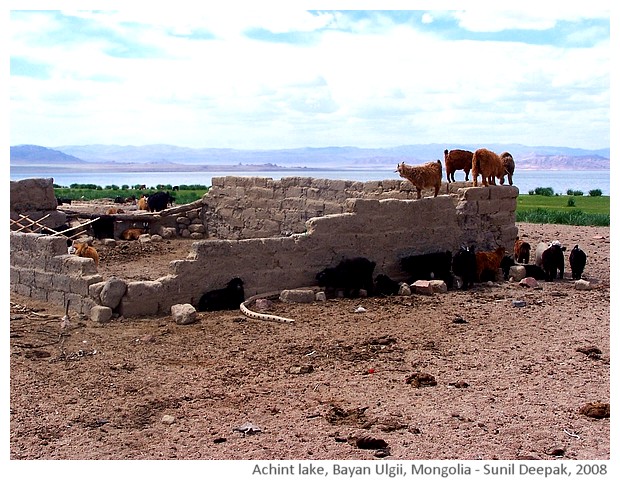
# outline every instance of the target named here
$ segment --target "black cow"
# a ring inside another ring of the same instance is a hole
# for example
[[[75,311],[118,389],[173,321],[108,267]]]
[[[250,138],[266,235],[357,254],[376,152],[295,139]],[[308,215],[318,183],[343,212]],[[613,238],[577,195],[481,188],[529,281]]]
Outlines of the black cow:
[[[157,192],[148,196],[147,201],[147,210],[151,212],[158,212],[163,210],[167,208],[167,206],[173,202],[173,197],[167,192]]]
[[[226,288],[209,291],[202,295],[199,300],[197,310],[200,311],[209,311],[230,310],[239,309],[241,304],[245,299],[243,282],[240,278],[236,277],[229,281]]]
[[[373,282],[373,273],[376,263],[360,256],[354,258],[344,259],[335,267],[328,267],[317,274],[316,278],[320,287],[325,288],[326,296],[333,298],[338,291],[342,291],[345,297],[350,298],[354,298],[359,297],[361,288],[365,290],[369,296],[373,294],[374,287]]]
[[[571,267],[572,275],[572,279],[577,280],[581,279],[586,263],[587,257],[586,253],[580,249],[578,245],[575,245],[571,251],[569,257],[569,263]]]
[[[452,270],[452,253],[449,251],[409,256],[401,258],[400,263],[403,270],[409,274],[409,284],[419,280],[431,280],[436,279],[444,281],[448,288],[452,288],[453,283]]]
[[[526,277],[531,277],[537,280],[545,280],[547,277],[543,269],[537,265],[529,264],[516,264],[511,256],[505,256],[502,260],[500,264],[503,274],[505,280],[508,280],[509,276],[510,267],[516,265],[520,266],[525,268]]]
[[[374,294],[383,296],[398,295],[400,288],[400,283],[392,279],[388,276],[384,274],[380,274],[375,277]]]
[[[564,252],[567,247],[559,245],[559,242],[552,242],[550,246],[542,252],[542,268],[545,273],[547,281],[552,281],[557,278],[563,279],[564,275]]]
[[[477,265],[474,247],[461,247],[457,253],[454,256],[452,260],[452,270],[455,275],[461,278],[462,282],[462,289],[465,290],[474,285],[477,275]]]
[[[126,197],[116,196],[114,200],[114,203],[120,204],[124,204],[126,201]]]
[[[71,204],[72,200],[73,199],[67,198],[56,197],[57,203],[58,205],[67,204]]]

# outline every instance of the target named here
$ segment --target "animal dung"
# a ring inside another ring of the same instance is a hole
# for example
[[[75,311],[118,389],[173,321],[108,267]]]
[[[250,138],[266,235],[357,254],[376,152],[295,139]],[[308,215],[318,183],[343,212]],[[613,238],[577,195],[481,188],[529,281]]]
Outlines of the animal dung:
[[[426,373],[416,372],[408,377],[405,381],[406,383],[411,385],[417,388],[429,386],[436,386],[437,384],[435,377],[433,375]]]
[[[579,413],[589,417],[600,419],[603,418],[610,418],[610,403],[595,402],[591,402],[586,404],[580,408]]]
[[[374,450],[383,449],[387,448],[388,444],[385,440],[377,438],[370,436],[364,436],[356,438],[355,443],[357,448]]]
[[[312,365],[305,365],[301,366],[297,365],[296,366],[292,366],[290,367],[288,372],[291,374],[305,374],[313,372],[314,369]]]

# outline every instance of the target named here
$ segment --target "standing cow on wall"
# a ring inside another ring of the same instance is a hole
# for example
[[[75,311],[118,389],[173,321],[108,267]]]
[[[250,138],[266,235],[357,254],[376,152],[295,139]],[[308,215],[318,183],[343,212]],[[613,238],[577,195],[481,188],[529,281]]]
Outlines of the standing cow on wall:
[[[448,183],[455,182],[454,174],[456,170],[464,170],[465,174],[465,181],[469,181],[469,175],[472,165],[473,152],[466,150],[456,149],[450,150],[446,149],[444,152],[444,159],[447,181]]]

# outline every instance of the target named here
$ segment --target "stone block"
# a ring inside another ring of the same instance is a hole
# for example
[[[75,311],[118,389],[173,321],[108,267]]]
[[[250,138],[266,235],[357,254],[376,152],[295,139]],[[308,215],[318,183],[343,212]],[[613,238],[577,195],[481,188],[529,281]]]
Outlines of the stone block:
[[[430,286],[432,290],[433,293],[447,293],[448,291],[446,283],[442,280],[431,280],[430,282]]]
[[[111,321],[113,313],[112,309],[108,307],[104,306],[93,306],[90,311],[90,317],[92,321],[99,323],[107,323]]]
[[[425,295],[431,295],[434,293],[433,288],[431,282],[427,280],[418,280],[411,284],[411,289],[413,293]]]
[[[314,290],[310,289],[291,289],[287,290],[283,290],[280,295],[280,301],[287,303],[312,303],[315,299],[315,294]]]

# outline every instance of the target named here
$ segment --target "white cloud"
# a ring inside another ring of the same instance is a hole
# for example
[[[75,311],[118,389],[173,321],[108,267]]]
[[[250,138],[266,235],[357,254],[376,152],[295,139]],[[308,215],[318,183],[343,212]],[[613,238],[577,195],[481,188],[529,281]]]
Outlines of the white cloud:
[[[295,146],[323,146],[335,144],[378,146],[423,142],[465,142],[482,136],[487,141],[565,144],[569,146],[606,147],[604,112],[609,103],[609,42],[601,42],[590,48],[530,44],[503,41],[443,40],[439,34],[424,33],[412,24],[396,24],[385,14],[378,25],[372,17],[353,20],[343,13],[312,14],[293,8],[275,12],[259,7],[244,11],[128,10],[74,13],[114,32],[114,39],[102,35],[73,42],[39,42],[46,33],[51,41],[60,24],[53,16],[34,12],[11,21],[11,55],[51,66],[50,79],[11,77],[11,142],[53,145],[81,143],[172,143],[181,145],[276,148]],[[482,11],[456,12],[462,27],[477,32],[516,28],[544,29],[573,14]],[[271,42],[248,38],[243,33],[256,27],[273,33],[314,32],[311,43]],[[121,46],[150,49],[157,53],[134,59],[110,55],[109,50],[120,42]],[[435,25],[446,13],[432,11],[421,19],[427,25]],[[196,32],[211,32],[215,37],[191,37]],[[576,31],[571,35],[586,37],[598,32]],[[335,22],[342,30],[322,28]]]

